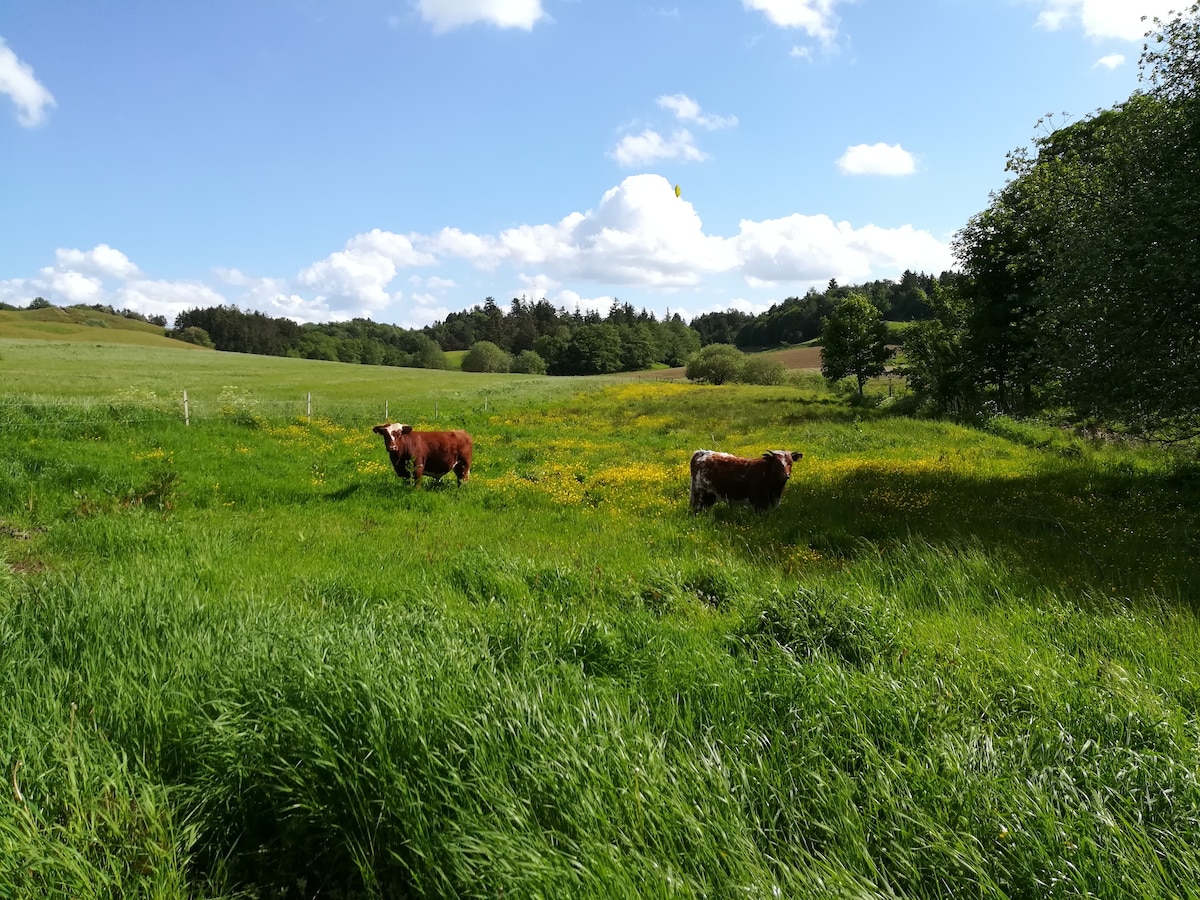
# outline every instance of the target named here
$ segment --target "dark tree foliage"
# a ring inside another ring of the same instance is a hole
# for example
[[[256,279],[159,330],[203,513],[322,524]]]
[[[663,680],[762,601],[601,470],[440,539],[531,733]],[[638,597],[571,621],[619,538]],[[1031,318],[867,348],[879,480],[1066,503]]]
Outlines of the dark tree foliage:
[[[584,324],[573,331],[567,345],[565,358],[560,360],[561,374],[575,375],[596,374],[607,374],[621,371],[623,367],[621,338],[619,330],[613,325],[598,322]]]
[[[904,364],[897,367],[898,374],[904,375],[913,391],[932,402],[937,412],[959,414],[978,406],[977,381],[967,373],[971,370],[966,361],[966,304],[959,290],[960,280],[943,279],[930,291],[929,300],[933,314],[931,318],[913,324],[904,334]]]
[[[748,316],[726,341],[720,339],[728,332],[719,330],[725,323],[719,316],[733,316],[734,310],[724,314],[709,314],[698,329],[703,339],[711,336],[717,339],[705,342],[730,342],[743,349],[760,349],[807,342],[820,336],[823,319],[830,314],[837,303],[852,294],[864,297],[886,318],[895,321],[918,321],[930,318],[934,314],[928,298],[939,281],[938,277],[906,270],[898,282],[888,279],[872,281],[852,286],[843,286],[831,279],[824,291],[810,290],[802,297],[790,297],[772,306],[760,316]],[[941,280],[955,280],[956,273],[946,272],[939,276]]]
[[[245,313],[233,306],[218,306],[205,309],[195,309],[184,311],[176,316],[174,327],[177,332],[190,327],[202,328],[209,336],[218,350],[233,352],[282,356],[300,337],[300,325],[288,319],[275,319],[257,312]]]
[[[1053,403],[1151,437],[1170,441],[1200,434],[1200,230],[1200,3],[1155,27],[1142,55],[1142,78],[1151,88],[1112,108],[1035,138],[1031,148],[1009,154],[1010,183],[959,233],[955,246],[966,277],[957,289],[963,303],[957,347],[921,350],[927,389],[942,398],[970,383],[977,395],[994,397],[1004,410],[1026,411]],[[957,361],[956,367],[929,366],[932,357]],[[940,337],[953,342],[953,328]]]
[[[754,349],[806,342],[821,335],[821,319],[831,312],[835,301],[829,295],[837,291],[835,286],[822,294],[811,288],[803,297],[789,297],[780,303],[772,305],[767,311],[744,326],[735,337],[735,344],[742,349]]]
[[[446,319],[422,330],[446,350],[469,348],[484,339],[518,359],[524,351],[534,352],[541,362],[530,365],[544,365],[550,375],[600,374],[645,369],[657,364],[682,365],[699,344],[696,334],[676,315],[661,323],[654,314],[615,299],[606,314],[593,310],[584,311],[556,308],[546,300],[530,302],[523,298],[513,298],[506,314],[492,298],[466,312],[449,314]]]
[[[723,312],[715,312],[703,314],[692,319],[690,326],[698,333],[702,346],[713,344],[733,344],[742,327],[754,319],[755,315],[734,309]]]

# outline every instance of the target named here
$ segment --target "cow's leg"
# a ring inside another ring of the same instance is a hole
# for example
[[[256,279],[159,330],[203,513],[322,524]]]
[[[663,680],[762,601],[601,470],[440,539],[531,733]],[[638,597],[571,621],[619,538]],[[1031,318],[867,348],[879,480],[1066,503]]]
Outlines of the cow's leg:
[[[414,465],[413,470],[413,478],[414,484],[419,484],[421,480],[424,470],[424,465]]]
[[[469,480],[469,466],[464,460],[460,459],[454,464],[454,472],[460,485]]]

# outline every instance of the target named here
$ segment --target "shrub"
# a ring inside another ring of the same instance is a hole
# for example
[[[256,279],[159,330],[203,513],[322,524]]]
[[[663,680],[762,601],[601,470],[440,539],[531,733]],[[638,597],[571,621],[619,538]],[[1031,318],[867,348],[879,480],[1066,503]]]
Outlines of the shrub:
[[[748,358],[743,369],[741,379],[744,383],[760,385],[773,385],[782,384],[786,377],[786,368],[779,360],[758,355]]]
[[[212,349],[215,349],[215,344],[206,330],[197,326],[189,326],[181,330],[166,332],[167,336],[174,337],[184,342]]]
[[[463,358],[461,362],[461,370],[469,372],[494,373],[505,373],[510,371],[512,364],[512,356],[494,343],[489,341],[479,341],[474,344]]]
[[[511,371],[515,373],[526,374],[544,375],[547,371],[547,365],[544,359],[536,352],[532,350],[522,350],[512,364]]]
[[[689,358],[685,372],[686,376],[689,380],[717,385],[740,380],[747,358],[742,351],[731,345],[725,344],[710,344],[700,349]]]

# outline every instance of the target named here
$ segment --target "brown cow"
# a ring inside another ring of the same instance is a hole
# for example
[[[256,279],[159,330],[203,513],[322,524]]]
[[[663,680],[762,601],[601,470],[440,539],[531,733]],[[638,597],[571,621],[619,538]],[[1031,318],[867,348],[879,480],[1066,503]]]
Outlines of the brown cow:
[[[784,487],[790,477],[793,461],[802,458],[803,454],[797,451],[776,450],[763,453],[762,458],[750,459],[710,450],[697,450],[690,459],[691,478],[690,507],[692,514],[708,508],[720,500],[733,504],[749,504],[762,513],[779,505]]]
[[[414,431],[410,425],[395,423],[376,425],[372,430],[382,436],[392,464],[398,476],[418,484],[425,473],[439,480],[447,473],[454,472],[459,484],[468,480],[473,448],[472,437],[466,431]]]

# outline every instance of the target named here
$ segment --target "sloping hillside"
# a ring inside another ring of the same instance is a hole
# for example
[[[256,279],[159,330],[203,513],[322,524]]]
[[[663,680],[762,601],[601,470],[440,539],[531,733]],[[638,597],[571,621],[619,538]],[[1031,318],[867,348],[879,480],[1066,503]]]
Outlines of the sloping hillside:
[[[0,310],[0,339],[43,340],[77,342],[116,343],[194,350],[205,349],[194,345],[167,338],[162,327],[117,315],[81,308],[49,307],[35,310]]]

